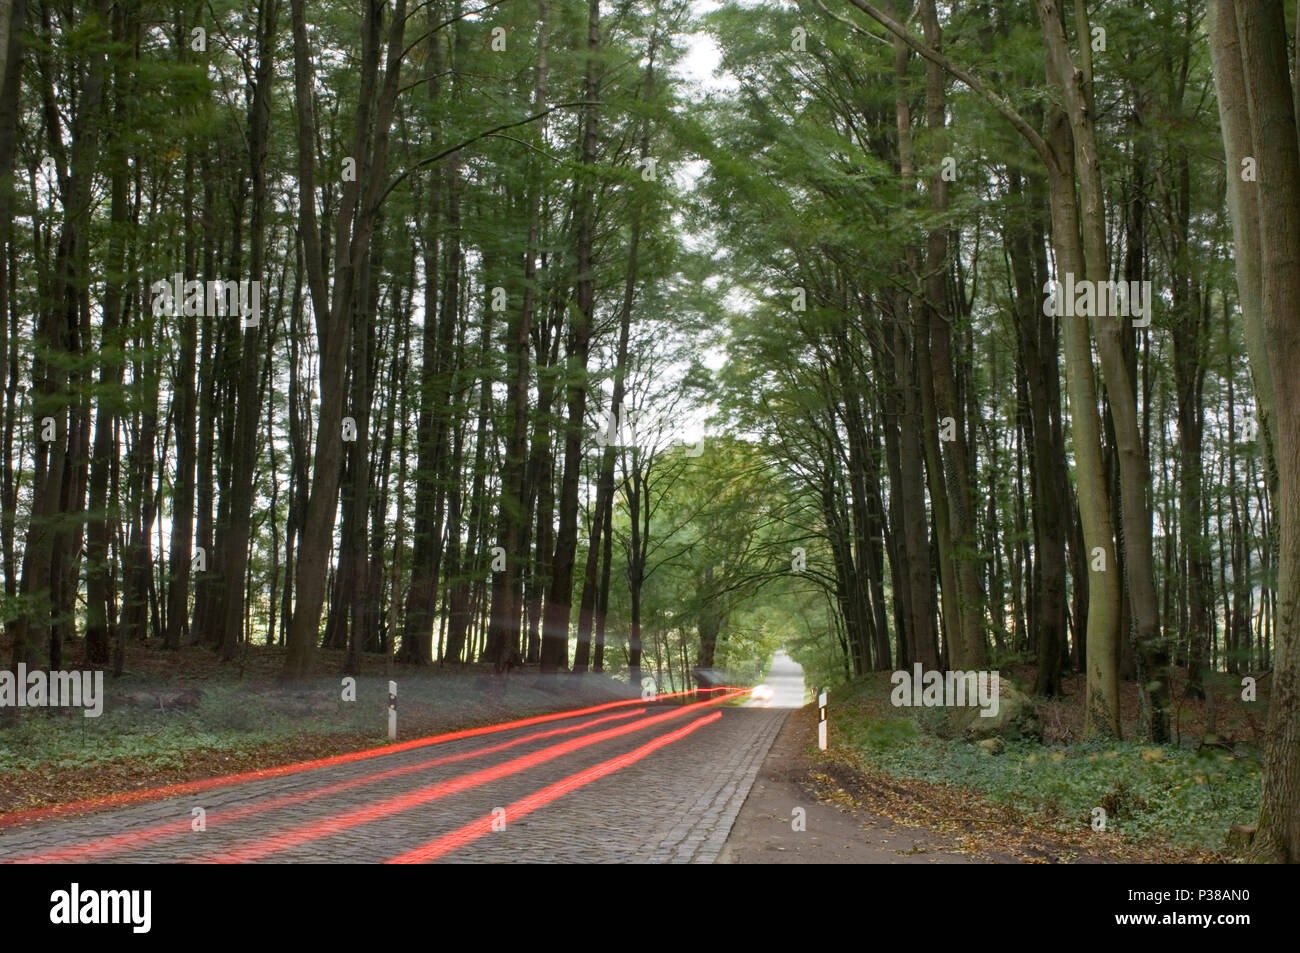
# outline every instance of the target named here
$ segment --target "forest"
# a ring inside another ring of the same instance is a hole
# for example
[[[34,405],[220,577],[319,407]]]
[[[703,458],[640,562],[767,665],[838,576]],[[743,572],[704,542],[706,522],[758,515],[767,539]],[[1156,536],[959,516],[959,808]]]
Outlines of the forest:
[[[201,648],[235,678],[251,652],[273,658],[284,683],[383,665],[606,675],[674,690],[756,682],[771,651],[785,645],[822,687],[894,670],[1030,670],[1035,699],[1059,699],[1070,676],[1081,678],[1085,737],[1171,744],[1182,702],[1201,703],[1208,724],[1234,699],[1265,705],[1255,860],[1300,862],[1300,26],[1295,3],[1275,0],[721,0],[6,0],[0,10],[0,620],[10,670],[101,669],[120,676],[143,650],[174,651],[178,670]]]

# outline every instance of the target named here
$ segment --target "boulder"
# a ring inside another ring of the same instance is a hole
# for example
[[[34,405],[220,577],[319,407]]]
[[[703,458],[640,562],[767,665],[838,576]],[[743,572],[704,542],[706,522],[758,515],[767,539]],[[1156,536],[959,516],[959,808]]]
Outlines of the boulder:
[[[189,688],[178,691],[170,691],[159,693],[160,706],[164,708],[193,708],[200,704],[203,692],[196,688]]]
[[[1031,698],[1004,680],[1000,680],[998,712],[990,717],[983,717],[979,708],[973,707],[954,710],[954,725],[959,735],[970,741],[997,738],[1009,740],[1042,740],[1042,729],[1038,713]]]
[[[201,702],[202,692],[199,688],[188,688],[181,690],[165,690],[157,692],[141,691],[126,693],[122,699],[129,705],[162,709],[193,708]]]

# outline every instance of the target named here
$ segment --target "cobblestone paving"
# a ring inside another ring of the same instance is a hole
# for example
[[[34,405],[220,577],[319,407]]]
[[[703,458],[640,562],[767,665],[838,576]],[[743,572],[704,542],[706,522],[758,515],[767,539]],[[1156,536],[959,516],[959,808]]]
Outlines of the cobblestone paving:
[[[673,709],[652,706],[646,714],[591,723],[601,713],[431,746],[370,759],[72,818],[33,823],[0,831],[0,861],[22,860],[81,845],[115,848],[61,859],[134,863],[203,862],[247,847],[267,852],[251,859],[283,863],[379,862],[415,848],[566,777],[634,749],[717,708],[711,706],[591,744],[467,789],[430,800],[422,789],[597,733],[639,723]],[[711,863],[715,859],[787,712],[775,710],[722,708],[721,717],[625,768],[569,793],[525,816],[505,819],[505,829],[491,832],[442,858],[449,862]],[[403,808],[333,831],[311,830],[303,842],[275,845],[274,839],[401,796],[410,796]],[[426,763],[512,743],[509,748],[441,764]],[[191,831],[196,806],[206,811],[206,831]],[[532,734],[581,725],[580,730],[523,740]]]

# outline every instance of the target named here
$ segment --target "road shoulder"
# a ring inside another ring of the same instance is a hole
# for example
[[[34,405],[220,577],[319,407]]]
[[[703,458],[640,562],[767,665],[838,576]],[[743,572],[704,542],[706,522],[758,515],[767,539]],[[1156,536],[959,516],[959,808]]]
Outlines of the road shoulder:
[[[771,746],[716,862],[721,863],[793,863],[958,864],[979,862],[951,840],[928,830],[898,824],[889,818],[837,800],[835,783],[816,770],[807,750],[816,736],[816,712],[811,706],[791,712]]]

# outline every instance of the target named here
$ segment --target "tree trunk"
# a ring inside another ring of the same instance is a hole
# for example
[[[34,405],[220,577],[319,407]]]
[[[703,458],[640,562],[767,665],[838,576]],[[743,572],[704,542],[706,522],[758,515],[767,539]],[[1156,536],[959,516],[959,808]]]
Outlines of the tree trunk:
[[[568,415],[565,430],[564,468],[558,510],[559,524],[543,621],[540,667],[543,673],[554,673],[566,667],[577,534],[578,499],[587,389],[587,364],[594,309],[595,280],[593,254],[596,221],[594,172],[597,160],[597,102],[600,87],[597,54],[600,48],[600,23],[599,0],[589,0],[585,99],[580,170],[578,174],[578,205],[574,213],[578,223],[576,242],[577,280],[576,310],[571,313],[570,344],[567,350],[566,375]]]
[[[1219,1],[1215,9],[1216,24],[1212,34],[1218,91],[1226,116],[1248,115],[1258,173],[1253,202],[1257,213],[1261,311],[1265,350],[1273,377],[1278,490],[1272,502],[1280,536],[1273,671],[1267,724],[1259,825],[1252,852],[1257,860],[1300,863],[1300,711],[1300,375],[1300,275],[1300,147],[1297,143],[1295,104],[1289,80],[1284,17],[1281,5],[1255,0],[1230,4]],[[1243,207],[1234,210],[1234,233],[1249,228],[1250,216]],[[1232,126],[1225,121],[1222,132],[1229,157],[1242,145],[1231,141]],[[1244,286],[1240,290],[1243,312],[1253,292]],[[1251,204],[1249,195],[1237,194],[1242,206]],[[1229,165],[1230,182],[1240,171]],[[1237,246],[1238,259],[1250,249]]]

